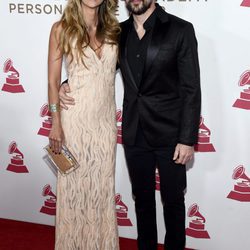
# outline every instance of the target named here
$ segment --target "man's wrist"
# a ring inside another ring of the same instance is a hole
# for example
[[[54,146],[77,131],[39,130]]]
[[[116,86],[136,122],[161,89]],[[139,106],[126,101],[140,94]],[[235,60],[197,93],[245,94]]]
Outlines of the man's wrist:
[[[178,143],[184,145],[193,147],[191,146],[194,146],[194,143],[183,142],[179,141]]]

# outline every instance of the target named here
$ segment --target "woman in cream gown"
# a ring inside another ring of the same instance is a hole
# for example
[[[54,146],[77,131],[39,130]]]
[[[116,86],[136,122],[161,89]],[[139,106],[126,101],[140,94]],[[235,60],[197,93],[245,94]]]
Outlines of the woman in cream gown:
[[[119,32],[119,26],[113,15],[116,6],[114,2],[99,0],[70,0],[67,5],[61,21],[54,24],[51,30],[49,48],[49,102],[52,115],[52,129],[49,137],[51,147],[55,153],[60,153],[61,146],[65,144],[76,158],[79,163],[80,167],[73,172],[65,176],[58,174],[57,187],[56,243],[55,250],[119,250],[114,198],[115,194],[114,187],[114,173],[117,129],[116,128],[116,111],[114,86],[117,57],[117,39]],[[66,59],[68,82],[71,89],[70,96],[74,98],[76,104],[67,110],[59,111],[58,105],[59,101],[58,94],[63,55]],[[74,17],[73,9],[79,12],[80,18],[74,28],[79,31],[78,26],[82,26],[81,32],[85,31],[85,37],[73,32],[68,36],[73,25],[68,21],[70,13]],[[108,15],[110,24],[111,28],[100,24],[101,15]],[[107,27],[114,33],[111,35],[104,35],[103,27]],[[79,43],[82,38],[83,42]]]

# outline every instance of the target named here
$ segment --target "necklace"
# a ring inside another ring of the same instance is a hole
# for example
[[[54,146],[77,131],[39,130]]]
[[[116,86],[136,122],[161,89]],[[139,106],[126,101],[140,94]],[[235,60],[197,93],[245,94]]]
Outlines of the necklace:
[[[95,52],[100,49],[102,49],[100,48],[104,45],[103,44],[102,42],[101,44],[94,49],[94,48],[92,48],[94,52],[95,50]],[[95,43],[95,45],[96,45],[96,44]]]
[[[92,40],[92,44],[90,41],[89,45],[94,52],[95,52],[102,48],[102,47],[104,43],[102,42],[104,41],[100,42],[99,46],[97,42],[99,41],[97,40],[96,40],[95,36]]]

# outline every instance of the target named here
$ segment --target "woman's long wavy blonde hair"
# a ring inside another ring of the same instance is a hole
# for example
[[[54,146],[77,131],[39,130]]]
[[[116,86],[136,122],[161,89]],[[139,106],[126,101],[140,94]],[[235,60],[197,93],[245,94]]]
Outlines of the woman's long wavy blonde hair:
[[[69,0],[61,18],[60,22],[62,29],[60,33],[59,40],[59,47],[63,54],[69,55],[73,59],[72,44],[76,43],[75,44],[77,51],[78,56],[77,60],[81,59],[84,64],[83,56],[85,56],[83,48],[88,46],[90,43],[90,38],[87,31],[87,28],[82,11],[82,0]],[[98,14],[98,21],[96,35],[97,40],[102,43],[117,44],[120,31],[119,24],[115,16],[115,12],[117,11],[118,4],[118,0],[104,0],[99,7]]]

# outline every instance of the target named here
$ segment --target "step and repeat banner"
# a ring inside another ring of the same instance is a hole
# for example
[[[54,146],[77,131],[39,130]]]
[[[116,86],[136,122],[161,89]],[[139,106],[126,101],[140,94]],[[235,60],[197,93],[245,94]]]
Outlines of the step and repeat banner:
[[[249,231],[250,219],[250,158],[249,154],[250,140],[249,130],[250,126],[250,35],[249,31],[250,15],[250,0],[162,0],[157,2],[171,13],[192,22],[195,28],[198,41],[201,73],[202,103],[198,143],[195,147],[195,160],[187,166],[188,182],[186,193],[186,225],[187,247],[202,250],[248,250],[250,245]],[[51,115],[48,109],[47,98],[47,64],[48,42],[51,25],[60,18],[67,0],[5,0],[0,2],[0,35],[0,106],[1,110],[0,137],[0,217],[43,224],[54,225],[56,209],[56,176],[43,159],[45,153],[43,149],[48,143],[48,135],[51,128]],[[117,123],[118,127],[116,173],[116,208],[120,237],[136,238],[136,222],[130,184],[124,157],[121,134],[123,86],[119,71],[116,78]],[[159,232],[159,243],[163,242],[165,234],[159,188],[160,178],[156,170],[157,215]],[[126,20],[128,16],[124,2],[120,0],[117,15],[120,21]],[[65,73],[62,78],[67,78]]]

